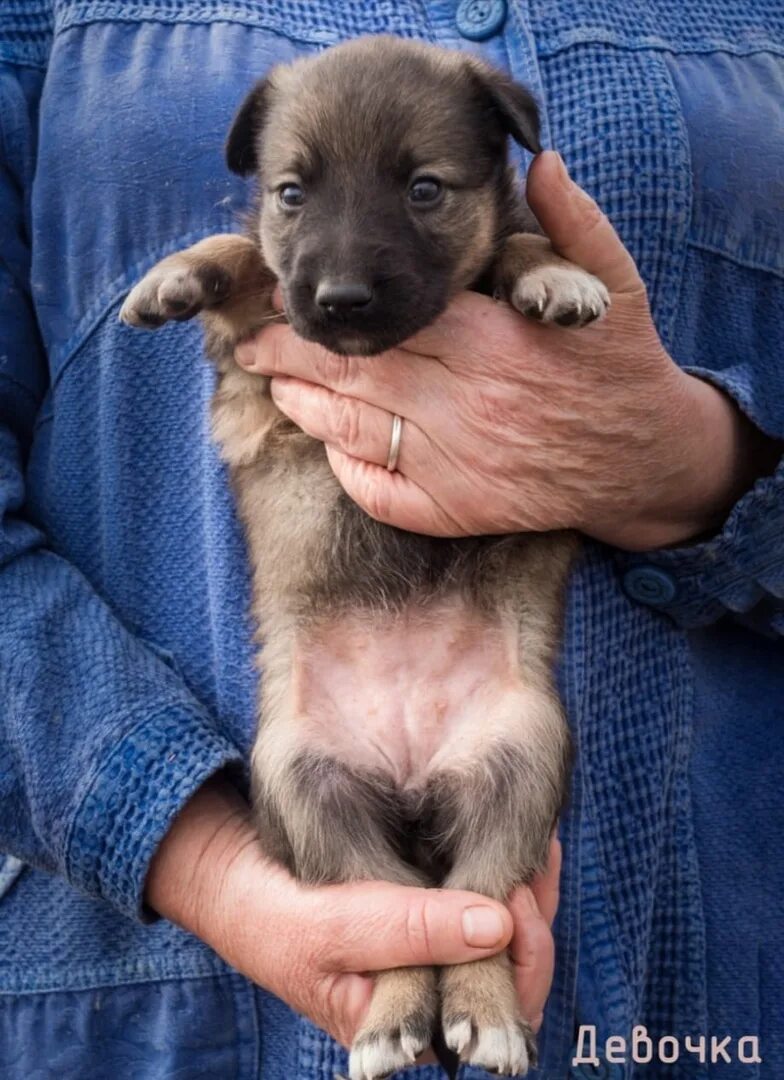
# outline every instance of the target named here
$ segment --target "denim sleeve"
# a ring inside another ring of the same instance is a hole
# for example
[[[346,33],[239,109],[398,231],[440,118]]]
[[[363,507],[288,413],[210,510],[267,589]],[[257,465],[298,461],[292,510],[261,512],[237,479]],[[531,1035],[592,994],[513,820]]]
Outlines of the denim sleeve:
[[[765,635],[784,636],[784,459],[773,475],[761,478],[734,506],[719,531],[702,542],[632,555],[619,555],[625,590],[631,598],[667,613],[679,626],[689,629],[709,625],[727,614]],[[677,331],[677,341],[688,359],[683,368],[723,389],[761,431],[784,446],[784,277],[769,270],[741,266],[714,253],[691,251],[687,265],[683,317]]]
[[[77,889],[107,901],[131,917],[147,918],[141,896],[150,859],[176,813],[198,786],[215,771],[241,758],[177,674],[156,653],[130,634],[75,567],[47,548],[46,538],[25,515],[24,468],[36,414],[47,387],[47,368],[31,300],[26,206],[34,166],[36,104],[43,76],[34,68],[0,64],[0,806],[0,849],[33,865],[66,877]]]

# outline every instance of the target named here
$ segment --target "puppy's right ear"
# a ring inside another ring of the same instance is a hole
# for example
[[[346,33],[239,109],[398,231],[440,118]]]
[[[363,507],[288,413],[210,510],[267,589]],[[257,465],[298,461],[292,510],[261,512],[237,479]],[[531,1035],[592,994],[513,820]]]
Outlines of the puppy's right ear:
[[[225,150],[226,161],[230,170],[238,175],[245,176],[257,171],[259,167],[258,154],[258,141],[270,93],[269,80],[265,78],[255,85],[242,104],[234,119],[228,135]]]

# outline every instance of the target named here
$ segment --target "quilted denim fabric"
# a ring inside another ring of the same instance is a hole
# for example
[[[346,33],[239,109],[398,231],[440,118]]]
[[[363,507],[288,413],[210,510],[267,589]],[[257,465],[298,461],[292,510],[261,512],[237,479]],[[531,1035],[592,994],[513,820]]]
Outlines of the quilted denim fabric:
[[[148,862],[172,818],[203,779],[222,766],[242,767],[252,740],[256,683],[245,554],[223,468],[208,438],[206,412],[213,382],[195,325],[135,336],[117,325],[117,309],[128,286],[163,254],[235,223],[249,193],[222,165],[221,149],[228,121],[245,90],[268,66],[357,34],[387,32],[480,51],[530,85],[542,103],[545,137],[607,212],[642,269],[659,333],[679,364],[720,385],[770,435],[784,440],[784,244],[781,103],[784,86],[784,9],[778,0],[529,0],[511,0],[503,27],[481,46],[459,37],[455,2],[285,0],[5,0],[0,15],[0,847],[9,854],[0,862],[0,1077],[41,1078],[324,1080],[345,1069],[345,1053],[317,1028],[229,970],[204,945],[145,911],[141,899]],[[761,1035],[762,1064],[712,1066],[687,1053],[659,1074],[654,1066],[603,1064],[594,1075],[778,1079],[784,1072],[784,929],[780,918],[784,691],[784,467],[743,496],[716,535],[683,548],[627,556],[590,543],[571,583],[560,683],[579,751],[572,800],[561,822],[565,864],[556,933],[558,964],[542,1033],[539,1078],[568,1077],[578,1024],[596,1024],[601,1040],[645,1023],[653,1036]],[[628,570],[662,574],[671,587],[656,606],[632,594]],[[413,1080],[436,1080],[437,1068],[405,1072]]]

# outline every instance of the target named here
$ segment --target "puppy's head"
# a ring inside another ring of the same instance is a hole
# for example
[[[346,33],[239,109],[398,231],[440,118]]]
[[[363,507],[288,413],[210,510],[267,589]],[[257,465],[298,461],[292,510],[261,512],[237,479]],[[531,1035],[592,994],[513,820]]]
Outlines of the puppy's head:
[[[227,143],[228,167],[243,175],[258,173],[261,197],[260,236],[264,257],[281,283],[287,315],[298,334],[335,352],[370,355],[389,349],[434,320],[454,293],[476,281],[493,259],[510,202],[506,144],[509,135],[534,152],[539,150],[537,109],[528,91],[473,57],[388,37],[363,38],[274,70],[249,95],[234,121]]]

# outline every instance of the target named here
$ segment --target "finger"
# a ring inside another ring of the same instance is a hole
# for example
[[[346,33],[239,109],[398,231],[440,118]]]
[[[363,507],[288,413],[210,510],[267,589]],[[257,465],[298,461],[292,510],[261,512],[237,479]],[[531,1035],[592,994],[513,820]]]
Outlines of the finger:
[[[406,966],[455,964],[491,956],[506,947],[512,935],[512,917],[506,907],[477,894],[455,890],[440,890],[395,886],[381,881],[313,889],[312,901],[318,913],[321,940],[320,963],[324,971],[368,972]]]
[[[339,482],[346,492],[368,515],[381,522],[409,531],[432,536],[450,537],[468,535],[468,529],[444,510],[431,496],[410,477],[401,472],[390,472],[386,468],[348,455],[333,447],[327,446],[328,460]]]
[[[386,468],[391,447],[393,416],[387,411],[354,398],[336,393],[322,386],[287,377],[275,377],[271,382],[271,395],[277,406],[306,433],[349,456]],[[401,435],[396,470],[407,475],[419,472],[418,465],[427,457],[428,444],[416,424],[406,420]]]
[[[247,370],[270,376],[290,376],[326,387],[336,392],[363,400],[392,412],[409,414],[405,404],[421,396],[422,366],[411,356],[397,349],[375,357],[359,357],[334,354],[317,344],[299,339],[288,325],[272,324],[259,334],[238,346],[235,352],[236,362]]]
[[[315,1007],[307,1012],[318,1026],[323,1028],[344,1047],[350,1047],[369,1007],[373,991],[373,978],[353,973],[329,973],[320,980],[315,990],[317,1001]]]
[[[560,878],[562,863],[562,847],[558,837],[554,834],[551,841],[548,863],[545,873],[537,877],[531,884],[531,888],[538,907],[542,915],[551,927],[558,909]]]
[[[514,978],[522,1012],[536,1030],[540,1027],[543,1010],[551,987],[554,970],[554,944],[551,930],[537,904],[531,889],[525,886],[515,891],[509,903],[515,926],[510,952],[514,966]]]
[[[610,222],[592,198],[570,178],[560,155],[553,151],[544,151],[535,158],[527,174],[526,195],[530,207],[558,253],[601,279],[611,292],[645,292],[634,261]]]

